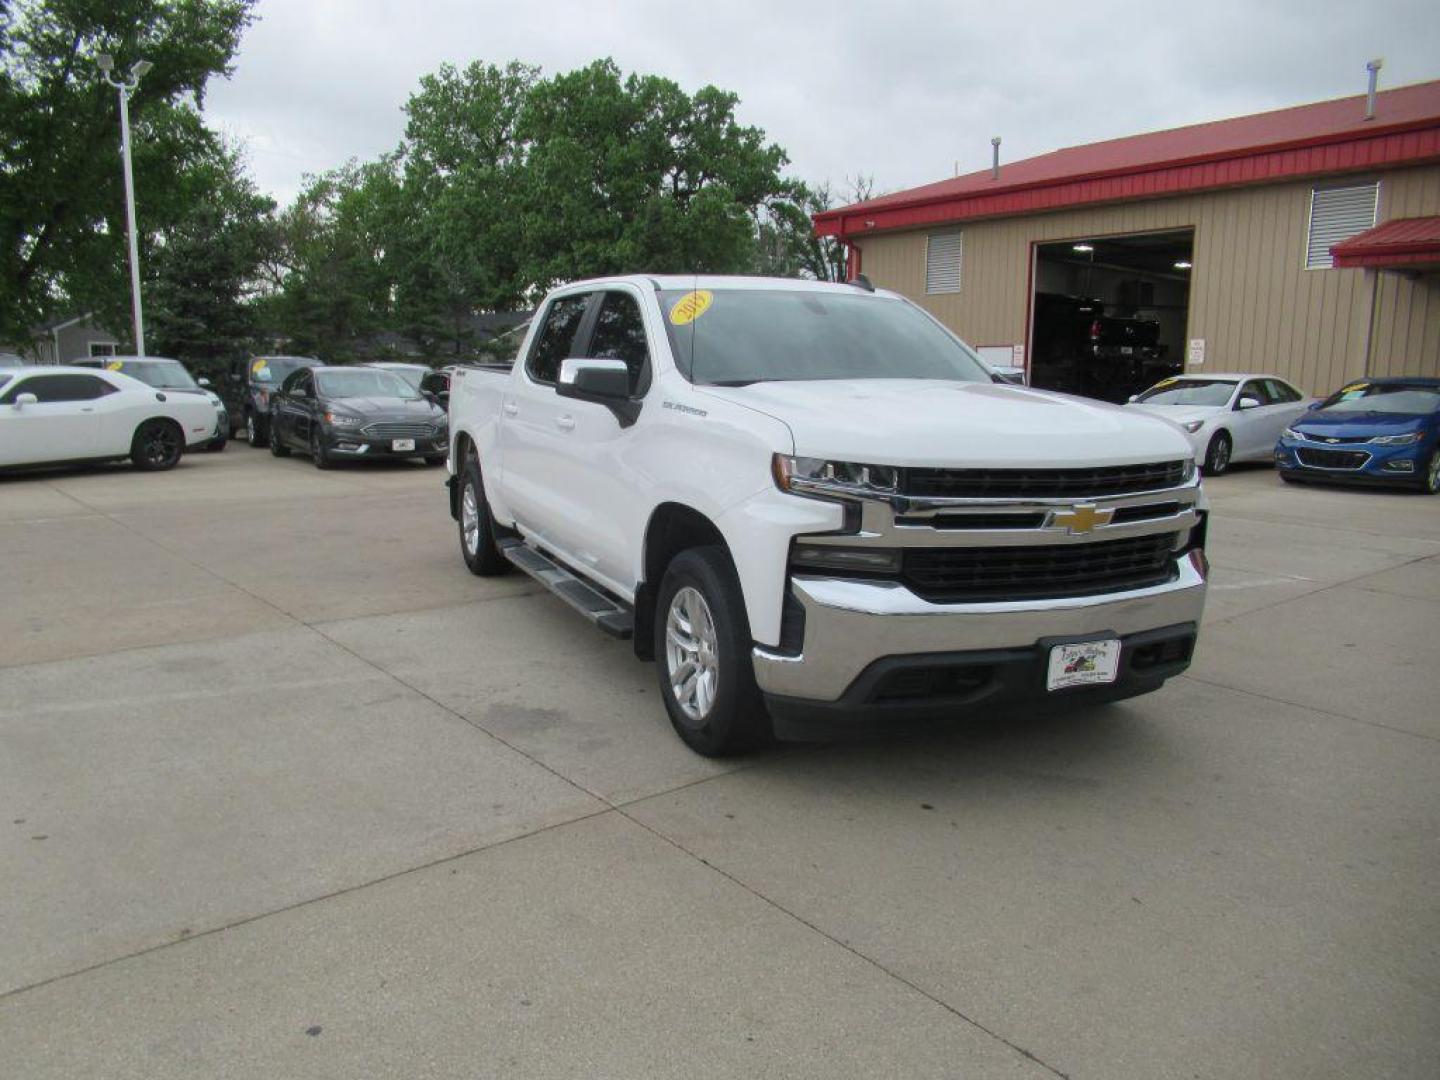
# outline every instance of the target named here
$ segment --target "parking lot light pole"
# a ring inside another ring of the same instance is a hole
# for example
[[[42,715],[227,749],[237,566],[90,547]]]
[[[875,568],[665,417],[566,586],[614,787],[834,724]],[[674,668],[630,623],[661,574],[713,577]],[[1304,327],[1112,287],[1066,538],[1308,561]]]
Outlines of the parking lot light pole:
[[[114,60],[109,54],[99,54],[97,63],[106,82],[118,91],[121,128],[121,147],[126,203],[129,259],[132,293],[132,305],[136,354],[143,358],[146,354],[144,337],[132,160],[128,100],[142,78],[153,66],[149,61],[139,60],[131,68],[127,78],[117,79],[113,76]]]

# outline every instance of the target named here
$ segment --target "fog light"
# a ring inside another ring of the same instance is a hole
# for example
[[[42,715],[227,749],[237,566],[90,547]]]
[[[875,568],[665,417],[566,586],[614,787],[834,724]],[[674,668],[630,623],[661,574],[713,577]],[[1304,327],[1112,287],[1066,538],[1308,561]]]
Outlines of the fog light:
[[[1414,462],[1410,460],[1392,460],[1386,462],[1382,465],[1382,469],[1389,471],[1405,473],[1414,473]]]
[[[895,549],[844,547],[826,545],[802,544],[795,547],[791,562],[798,567],[877,572],[897,572],[900,564],[900,552]]]

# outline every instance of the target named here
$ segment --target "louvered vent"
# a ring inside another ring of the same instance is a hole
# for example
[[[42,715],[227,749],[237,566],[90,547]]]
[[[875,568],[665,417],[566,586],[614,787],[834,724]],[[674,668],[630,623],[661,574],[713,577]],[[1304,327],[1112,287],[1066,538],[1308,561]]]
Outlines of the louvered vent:
[[[1373,227],[1376,223],[1378,196],[1378,182],[1354,187],[1314,189],[1312,193],[1306,264],[1306,269],[1331,268],[1333,263],[1330,247]]]
[[[926,253],[926,290],[927,294],[948,293],[959,293],[961,286],[961,272],[963,256],[963,232],[947,232],[943,233],[931,233],[928,238]]]

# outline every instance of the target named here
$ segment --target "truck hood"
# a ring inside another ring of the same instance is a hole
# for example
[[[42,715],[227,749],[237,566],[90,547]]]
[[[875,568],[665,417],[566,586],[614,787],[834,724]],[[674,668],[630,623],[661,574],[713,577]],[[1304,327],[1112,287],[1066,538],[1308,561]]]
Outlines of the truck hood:
[[[741,387],[704,387],[705,392],[776,418],[790,427],[797,456],[902,466],[1045,467],[1103,466],[1188,458],[1194,454],[1187,440],[1173,425],[1105,403],[1000,383],[865,379],[757,383]]]
[[[446,415],[445,411],[426,399],[407,399],[392,397],[347,397],[327,399],[329,403],[341,410],[368,417],[401,417],[409,419],[439,419]]]

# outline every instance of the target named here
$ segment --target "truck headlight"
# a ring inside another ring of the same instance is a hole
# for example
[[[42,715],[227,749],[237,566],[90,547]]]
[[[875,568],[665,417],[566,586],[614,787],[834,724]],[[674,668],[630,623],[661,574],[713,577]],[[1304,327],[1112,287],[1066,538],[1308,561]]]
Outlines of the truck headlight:
[[[772,472],[776,485],[783,491],[795,494],[812,494],[825,496],[880,497],[895,494],[898,488],[898,471],[895,467],[774,454],[772,461]]]
[[[1374,445],[1395,446],[1409,445],[1420,442],[1423,437],[1423,433],[1418,431],[1399,435],[1376,436],[1369,439],[1369,443]]]

